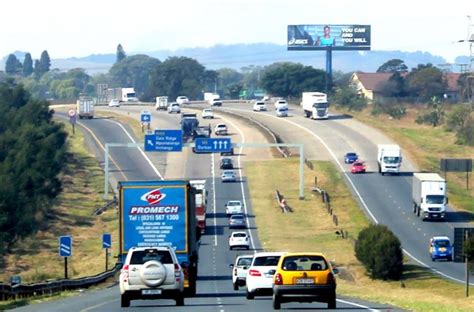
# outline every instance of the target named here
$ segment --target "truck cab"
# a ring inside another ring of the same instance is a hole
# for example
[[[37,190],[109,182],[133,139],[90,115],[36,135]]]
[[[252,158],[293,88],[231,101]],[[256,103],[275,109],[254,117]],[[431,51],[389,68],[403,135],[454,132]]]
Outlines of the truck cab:
[[[379,173],[383,175],[386,173],[392,173],[396,174],[400,172],[401,165],[402,161],[401,150],[399,146],[394,144],[385,144],[383,145],[378,145],[378,153],[377,157]]]

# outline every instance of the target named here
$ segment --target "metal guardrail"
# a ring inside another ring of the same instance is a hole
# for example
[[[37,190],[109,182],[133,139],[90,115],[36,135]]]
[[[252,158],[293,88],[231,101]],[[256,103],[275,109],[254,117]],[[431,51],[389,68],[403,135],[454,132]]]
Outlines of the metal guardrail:
[[[31,284],[23,284],[13,285],[0,283],[0,301],[1,301],[45,295],[50,295],[58,293],[62,291],[68,290],[88,288],[89,287],[103,282],[109,278],[114,276],[121,267],[119,262],[114,268],[110,270],[91,277],[85,277],[74,279],[67,279]]]

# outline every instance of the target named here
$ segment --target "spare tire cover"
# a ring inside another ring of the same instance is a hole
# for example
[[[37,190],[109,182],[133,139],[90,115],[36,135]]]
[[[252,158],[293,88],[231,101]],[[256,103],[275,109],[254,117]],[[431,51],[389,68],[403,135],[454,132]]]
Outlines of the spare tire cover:
[[[148,286],[153,287],[159,286],[165,281],[167,273],[166,269],[162,263],[158,261],[149,261],[144,263],[140,269],[140,277],[143,283]]]

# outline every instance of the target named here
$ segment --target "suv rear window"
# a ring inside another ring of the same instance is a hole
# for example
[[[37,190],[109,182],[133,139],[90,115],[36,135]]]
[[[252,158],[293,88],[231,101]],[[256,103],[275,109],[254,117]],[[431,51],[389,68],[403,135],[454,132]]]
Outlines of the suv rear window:
[[[279,260],[280,256],[263,256],[255,258],[253,265],[256,266],[276,266]]]
[[[240,258],[237,263],[237,266],[250,266],[252,259],[253,258]]]
[[[169,251],[165,250],[148,249],[146,250],[138,250],[133,252],[130,262],[131,265],[137,265],[146,263],[148,261],[158,261],[164,264],[173,264],[172,256],[171,255]]]
[[[301,255],[297,256],[290,256],[286,257],[283,261],[283,269],[290,271],[308,271],[327,270],[328,266],[327,262],[322,256],[312,255],[307,256],[305,255]]]

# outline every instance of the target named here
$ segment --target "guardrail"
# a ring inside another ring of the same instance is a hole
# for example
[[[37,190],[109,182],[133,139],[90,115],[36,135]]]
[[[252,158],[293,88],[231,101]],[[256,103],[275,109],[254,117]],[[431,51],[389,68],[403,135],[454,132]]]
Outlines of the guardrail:
[[[276,198],[277,202],[283,213],[288,213],[293,212],[293,209],[288,205],[286,200],[282,194],[277,190],[276,191]]]
[[[82,289],[101,283],[114,276],[121,267],[120,262],[112,269],[94,276],[78,278],[76,279],[67,279],[30,284],[21,284],[13,285],[0,283],[0,301],[11,300],[36,296],[55,294],[65,290]]]

